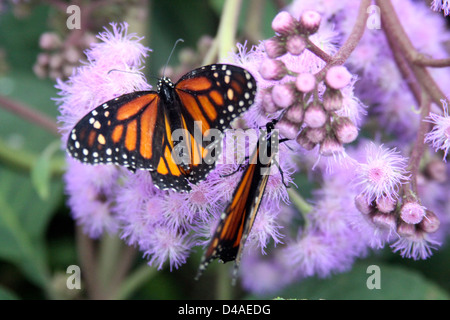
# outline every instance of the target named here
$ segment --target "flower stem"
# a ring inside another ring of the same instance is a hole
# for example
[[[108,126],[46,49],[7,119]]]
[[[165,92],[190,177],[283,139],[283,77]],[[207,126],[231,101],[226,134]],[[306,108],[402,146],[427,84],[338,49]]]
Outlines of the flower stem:
[[[59,137],[58,127],[57,126],[56,121],[39,112],[24,104],[1,95],[0,96],[0,107],[11,112],[16,114],[20,117],[30,122],[39,126],[53,134]]]
[[[408,62],[411,69],[422,88],[427,91],[427,92],[434,102],[439,105],[441,99],[445,99],[445,95],[431,76],[425,66],[418,61],[423,61],[422,55],[416,50],[400,22],[400,21],[390,0],[375,0],[380,9],[380,15],[382,24],[382,28],[387,38],[390,43],[396,43],[404,56]]]
[[[101,239],[100,245],[98,265],[98,271],[97,275],[102,292],[105,297],[110,298],[114,294],[111,281],[114,277],[115,272],[118,264],[121,259],[121,255],[120,255],[123,244],[122,240],[118,237],[114,235],[104,234]]]
[[[371,0],[361,0],[357,17],[355,23],[349,36],[345,42],[333,58],[329,61],[325,67],[316,74],[316,78],[320,81],[323,79],[328,69],[334,66],[339,65],[343,65],[353,51],[356,47],[363,35],[366,28],[366,23],[368,16],[367,9],[371,4]]]
[[[156,268],[148,266],[147,264],[143,264],[126,277],[119,287],[118,291],[111,297],[115,300],[121,300],[129,298],[138,288],[147,282],[155,275],[157,271]]]
[[[226,265],[221,264],[217,266],[216,271],[217,276],[216,299],[221,300],[228,300],[232,298],[232,290],[231,281],[228,270],[228,265]]]
[[[430,126],[430,122],[423,121],[429,114],[431,107],[431,103],[430,98],[426,93],[422,97],[422,101],[420,109],[420,124],[415,143],[411,152],[411,155],[409,160],[408,169],[411,172],[410,185],[412,192],[417,195],[417,176],[419,172],[420,167],[420,163],[424,153],[425,147],[425,141],[424,143],[426,133],[429,131]]]
[[[289,189],[288,190],[289,198],[300,212],[305,215],[306,214],[310,212],[313,208],[310,204],[306,202],[306,201],[298,192],[291,188]]]
[[[94,240],[88,237],[83,231],[81,226],[76,226],[76,243],[77,247],[78,259],[80,260],[82,273],[83,278],[86,285],[88,297],[91,299],[104,299],[100,289],[101,288],[98,284],[97,269],[97,262],[95,248],[94,244]]]
[[[216,37],[212,46],[210,50],[206,56],[210,61],[205,61],[210,64],[213,60],[211,54],[212,52],[217,53],[218,57],[218,61],[223,61],[229,54],[235,46],[235,37],[238,25],[238,21],[242,0],[226,0],[223,9]]]
[[[333,57],[324,51],[316,45],[308,38],[306,38],[307,47],[306,48],[313,53],[322,60],[327,63],[331,62],[333,59]]]

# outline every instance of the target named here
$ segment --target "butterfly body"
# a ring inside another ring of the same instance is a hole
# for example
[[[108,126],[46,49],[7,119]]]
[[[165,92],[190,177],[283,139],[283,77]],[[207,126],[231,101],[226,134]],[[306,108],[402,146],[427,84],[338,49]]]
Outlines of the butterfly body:
[[[171,189],[177,191],[191,191],[191,185],[202,181],[215,166],[215,159],[221,150],[221,135],[229,126],[232,120],[248,109],[253,102],[256,94],[256,82],[249,72],[239,67],[228,65],[215,64],[193,70],[182,77],[174,84],[168,77],[158,80],[157,91],[141,91],[129,93],[105,102],[84,116],[75,126],[69,134],[67,145],[68,154],[86,164],[114,164],[126,167],[133,172],[138,169],[149,170],[154,184],[161,189]]]
[[[222,215],[214,234],[205,252],[196,278],[198,278],[212,260],[217,258],[222,262],[235,261],[236,270],[239,265],[244,245],[251,230],[261,203],[270,175],[271,166],[278,151],[278,136],[277,131],[273,131],[276,119],[266,125],[266,130],[261,134],[256,147],[253,153],[249,159],[249,163],[243,173],[230,202]]]

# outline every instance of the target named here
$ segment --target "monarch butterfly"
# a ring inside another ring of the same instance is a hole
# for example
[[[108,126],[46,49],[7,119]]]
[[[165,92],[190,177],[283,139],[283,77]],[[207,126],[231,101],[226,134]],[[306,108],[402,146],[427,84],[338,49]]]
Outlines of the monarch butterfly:
[[[215,167],[215,160],[221,151],[220,134],[229,127],[231,121],[249,108],[253,103],[256,92],[256,81],[247,70],[236,66],[223,64],[213,64],[190,71],[174,84],[170,79],[163,77],[158,82],[156,91],[141,91],[125,94],[104,103],[92,110],[80,120],[69,134],[67,148],[69,154],[84,163],[91,164],[116,164],[126,167],[133,172],[137,169],[149,170],[154,184],[161,189],[171,189],[177,191],[191,191],[191,184],[196,184],[206,178],[207,174]],[[182,132],[177,141],[174,135],[179,128]]]
[[[249,163],[243,173],[240,181],[235,190],[231,201],[223,213],[213,236],[203,256],[196,278],[198,279],[211,261],[217,258],[222,262],[226,262],[235,260],[235,265],[233,281],[235,280],[245,242],[252,228],[268,182],[271,165],[275,162],[274,157],[278,151],[278,142],[284,140],[278,140],[278,132],[273,130],[278,120],[273,120],[266,124],[266,128],[260,136],[255,149],[249,159]],[[261,159],[266,159],[262,163]]]

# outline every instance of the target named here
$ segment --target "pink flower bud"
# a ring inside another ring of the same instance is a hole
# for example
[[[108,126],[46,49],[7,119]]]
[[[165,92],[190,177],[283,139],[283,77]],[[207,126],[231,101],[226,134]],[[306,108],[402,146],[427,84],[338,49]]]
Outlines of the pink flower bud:
[[[269,58],[274,59],[283,55],[287,52],[286,50],[285,43],[284,45],[280,38],[276,37],[272,37],[272,38],[265,40],[264,43],[265,51]]]
[[[333,89],[327,88],[323,96],[323,101],[324,109],[328,111],[336,111],[341,109],[343,105],[343,97],[341,91]]]
[[[416,234],[416,227],[414,224],[410,224],[403,221],[400,221],[397,227],[397,232],[399,236],[404,237],[414,237]]]
[[[286,108],[293,104],[295,100],[295,91],[294,86],[290,83],[285,83],[283,84],[278,84],[273,87],[272,92],[272,98],[275,104],[281,108]]]
[[[312,150],[316,145],[308,139],[305,133],[305,130],[302,130],[298,136],[297,135],[296,141],[298,144],[306,150]]]
[[[276,124],[275,128],[279,130],[280,135],[288,139],[292,140],[296,138],[298,134],[300,127],[298,124],[295,124],[283,119]]]
[[[428,210],[426,210],[426,214],[422,221],[419,224],[419,228],[425,232],[428,233],[433,233],[437,231],[438,230],[440,225],[440,221],[438,217],[432,211]]]
[[[299,124],[303,122],[304,112],[302,104],[294,104],[288,108],[284,116],[286,119],[293,123],[295,123]]]
[[[320,143],[325,139],[327,132],[325,128],[324,127],[316,128],[310,128],[309,127],[305,128],[306,131],[306,135],[311,142],[316,143],[314,144]]]
[[[275,104],[272,98],[272,94],[271,91],[267,90],[262,94],[262,107],[265,112],[269,113],[273,113],[279,110],[277,106]]]
[[[334,89],[341,89],[345,87],[350,83],[352,76],[344,66],[333,66],[327,71],[326,75],[325,80],[328,86]]]
[[[342,117],[337,119],[337,120],[333,122],[333,130],[336,137],[341,143],[350,143],[354,141],[357,137],[358,135],[358,130],[357,128],[349,118],[345,117]]]
[[[396,215],[377,212],[371,216],[371,220],[377,227],[390,230],[396,230],[397,228],[397,220],[395,216]]]
[[[385,197],[383,196],[376,199],[376,205],[378,210],[383,213],[389,213],[393,211],[396,207],[397,202],[389,197]]]
[[[39,41],[39,45],[42,49],[47,50],[54,50],[61,47],[62,43],[62,41],[58,34],[57,34],[53,32],[44,32],[40,37]]]
[[[403,221],[409,224],[417,224],[421,222],[426,213],[425,208],[422,206],[417,202],[413,201],[409,201],[404,203],[400,210],[400,216]]]
[[[288,35],[286,42],[286,49],[290,54],[295,55],[299,55],[305,50],[306,46],[306,42],[303,36],[302,36],[298,34]]]
[[[310,104],[307,108],[305,112],[304,120],[305,124],[312,128],[315,128],[322,127],[325,123],[327,119],[327,115],[324,110],[322,106],[318,104]]]
[[[37,57],[37,64],[38,64],[44,67],[48,65],[50,60],[50,55],[47,53],[39,53]]]
[[[367,215],[368,214],[372,213],[374,210],[374,209],[370,202],[367,201],[367,197],[363,194],[359,194],[359,195],[355,197],[355,205],[358,210],[362,213]]]
[[[262,77],[267,80],[279,80],[283,78],[287,73],[287,69],[285,65],[282,61],[273,59],[265,59],[261,64],[259,71]]]
[[[318,29],[320,25],[321,21],[321,17],[320,14],[315,11],[309,10],[310,11],[306,11],[301,15],[300,22],[300,31],[306,33],[311,34],[315,33]]]
[[[280,11],[275,17],[272,22],[272,29],[276,32],[282,35],[286,35],[295,31],[296,27],[298,23],[294,17],[289,13],[285,11]]]
[[[319,153],[323,156],[332,156],[336,154],[340,153],[344,150],[342,145],[338,140],[333,137],[329,136],[328,135],[320,145]]]
[[[312,91],[315,88],[316,84],[316,80],[315,76],[309,73],[302,73],[297,76],[297,77],[295,81],[295,84],[298,90],[305,93]]]
[[[69,46],[65,48],[63,53],[65,60],[66,60],[71,63],[75,64],[79,62],[82,58],[82,52],[79,50],[74,46]]]
[[[32,69],[33,71],[36,75],[37,76],[42,79],[46,77],[47,76],[47,72],[46,68],[42,65],[38,63],[35,63]]]
[[[60,68],[63,64],[64,60],[62,55],[59,53],[55,53],[50,56],[49,63],[50,68],[55,69],[56,69]]]

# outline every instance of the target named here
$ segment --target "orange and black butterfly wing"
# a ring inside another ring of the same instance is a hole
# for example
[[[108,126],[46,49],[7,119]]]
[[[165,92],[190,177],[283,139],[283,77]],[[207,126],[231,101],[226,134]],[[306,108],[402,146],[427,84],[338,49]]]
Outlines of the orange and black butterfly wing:
[[[160,157],[161,150],[158,144],[162,141],[165,130],[162,119],[163,115],[157,93],[152,91],[142,91],[126,94],[106,102],[91,111],[79,121],[69,134],[67,145],[67,149],[70,155],[84,163],[95,164],[115,164],[127,167],[133,171],[140,169],[155,170],[157,161]]]
[[[178,192],[185,191],[190,191],[191,187],[187,177],[189,173],[186,169],[183,160],[184,160],[179,147],[180,134],[178,133],[181,129],[183,138],[186,139],[186,131],[181,128],[179,128],[180,124],[174,125],[174,121],[170,121],[170,113],[165,112],[162,118],[162,120],[165,125],[164,133],[159,141],[158,146],[161,150],[159,159],[157,161],[155,170],[151,172],[153,182],[159,189],[164,190],[170,189]],[[160,108],[167,111],[163,105]]]
[[[217,258],[224,262],[235,260],[235,271],[234,276],[236,276],[243,248],[249,234],[252,228],[264,194],[270,175],[270,170],[274,157],[278,151],[277,143],[272,143],[278,140],[277,132],[272,132],[275,122],[267,124],[267,130],[261,135],[256,148],[249,160],[249,164],[243,174],[234,192],[231,203],[227,207],[205,252],[196,278],[200,276],[211,261]]]
[[[185,167],[188,174],[187,178],[192,184],[196,184],[206,178],[207,174],[214,168],[215,162],[221,151],[222,132],[230,127],[231,121],[247,110],[253,104],[256,93],[256,82],[252,75],[246,70],[237,66],[222,64],[215,64],[196,69],[186,74],[176,83],[175,88],[181,107],[181,127],[188,132],[186,140],[185,149],[189,160]]]
[[[224,262],[235,260],[239,255],[245,241],[253,225],[267,182],[268,176],[261,176],[260,171],[260,165],[254,164],[251,160],[258,157],[258,146],[254,153],[235,190],[231,201],[222,215],[214,234],[206,250],[202,259],[197,277],[198,278],[212,260],[217,258]]]

